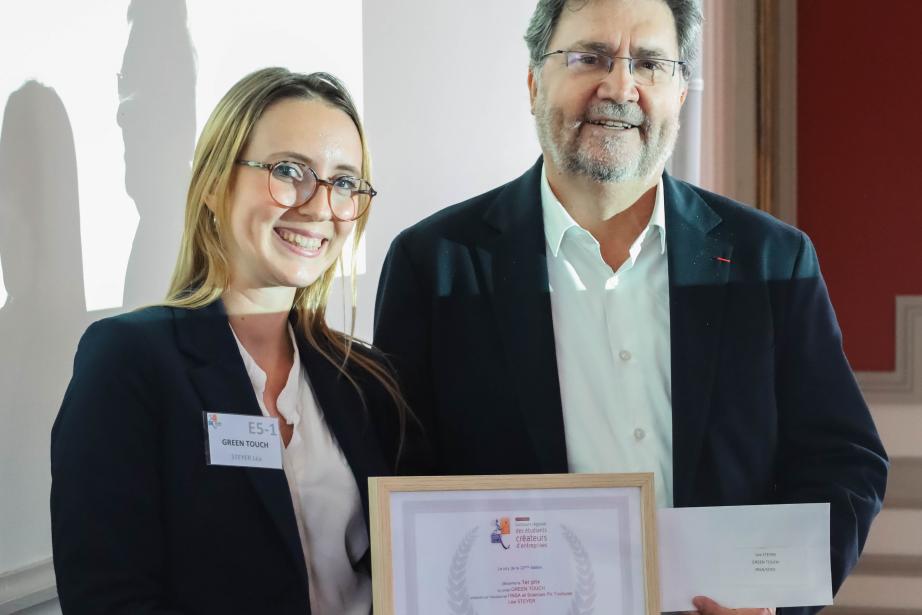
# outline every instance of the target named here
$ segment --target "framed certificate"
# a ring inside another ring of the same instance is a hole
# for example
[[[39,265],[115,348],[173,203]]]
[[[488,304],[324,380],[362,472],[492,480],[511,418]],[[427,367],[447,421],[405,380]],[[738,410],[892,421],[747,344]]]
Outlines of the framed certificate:
[[[377,615],[635,615],[660,613],[653,485],[653,474],[581,474],[444,477],[390,477],[369,479],[374,611]]]

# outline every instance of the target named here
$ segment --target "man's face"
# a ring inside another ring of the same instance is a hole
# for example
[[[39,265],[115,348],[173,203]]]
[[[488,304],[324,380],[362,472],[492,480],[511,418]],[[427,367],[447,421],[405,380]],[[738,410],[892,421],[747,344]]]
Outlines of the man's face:
[[[598,182],[618,182],[647,179],[658,176],[674,147],[679,128],[679,113],[688,90],[679,67],[674,77],[659,78],[655,85],[637,85],[632,78],[627,61],[617,59],[610,74],[588,75],[567,68],[563,53],[548,57],[529,77],[532,111],[536,118],[538,137],[545,155],[545,162],[561,173],[584,176]],[[547,51],[564,50],[600,52],[610,56],[679,59],[675,21],[670,9],[662,0],[592,0],[577,12],[564,7]]]

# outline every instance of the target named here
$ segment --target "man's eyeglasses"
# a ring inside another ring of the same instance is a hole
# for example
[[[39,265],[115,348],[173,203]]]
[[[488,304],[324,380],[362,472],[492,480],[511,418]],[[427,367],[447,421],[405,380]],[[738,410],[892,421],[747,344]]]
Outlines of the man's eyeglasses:
[[[554,55],[563,54],[568,72],[577,75],[594,76],[600,79],[612,72],[615,60],[624,60],[628,62],[629,72],[637,85],[646,86],[651,86],[663,83],[672,79],[675,75],[679,66],[685,67],[686,61],[646,57],[630,58],[626,57],[610,56],[595,52],[564,50],[557,50],[541,55],[541,60]]]
[[[365,214],[372,199],[377,193],[369,183],[363,179],[350,176],[340,176],[328,180],[320,179],[314,170],[303,163],[288,161],[269,163],[247,160],[238,160],[237,163],[244,166],[268,170],[268,187],[271,198],[279,205],[288,208],[300,207],[312,198],[321,184],[327,189],[327,201],[334,218],[341,221],[353,221]]]

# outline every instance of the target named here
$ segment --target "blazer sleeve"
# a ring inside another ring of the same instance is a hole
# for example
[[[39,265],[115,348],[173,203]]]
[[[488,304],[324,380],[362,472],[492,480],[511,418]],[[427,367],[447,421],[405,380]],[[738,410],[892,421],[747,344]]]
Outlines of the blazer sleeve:
[[[397,470],[399,474],[428,474],[435,466],[434,454],[426,434],[431,432],[435,400],[430,367],[431,299],[409,255],[404,231],[394,240],[385,259],[379,283],[375,307],[374,344],[385,356],[392,366],[411,413],[406,423]]]
[[[165,576],[164,531],[159,494],[161,487],[155,376],[144,339],[132,324],[110,319],[95,323],[84,333],[75,358],[74,373],[51,433],[51,511],[54,563],[62,612],[67,615],[83,614],[181,615],[161,604]]]
[[[789,286],[782,338],[778,340],[776,389],[779,413],[779,431],[777,496],[780,502],[829,502],[832,582],[836,592],[856,563],[868,534],[872,520],[880,510],[885,490],[888,460],[866,404],[844,353],[841,335],[812,244],[804,234]],[[805,610],[783,609],[778,613],[795,614]]]

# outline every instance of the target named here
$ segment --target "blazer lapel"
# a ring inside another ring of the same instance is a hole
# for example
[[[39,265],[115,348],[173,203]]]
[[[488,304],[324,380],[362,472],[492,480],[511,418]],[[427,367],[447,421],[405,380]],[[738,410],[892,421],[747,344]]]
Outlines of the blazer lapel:
[[[673,442],[674,505],[683,507],[691,502],[694,477],[706,428],[722,329],[726,290],[731,268],[732,245],[715,232],[722,219],[688,186],[664,174],[670,300]]]
[[[367,522],[368,510],[368,495],[367,484],[369,476],[382,476],[390,474],[371,423],[369,414],[373,409],[364,407],[351,382],[301,335],[296,333],[301,361],[307,371],[323,419],[343,453],[355,478],[361,498]],[[366,403],[370,402],[370,398],[365,396]]]
[[[507,364],[513,377],[510,385],[515,388],[523,415],[522,420],[532,441],[539,463],[538,471],[545,473],[567,472],[567,460],[550,299],[540,192],[542,160],[537,163],[519,179],[507,185],[485,215],[485,222],[497,232],[487,246],[482,268],[491,274],[493,304]]]
[[[190,377],[206,411],[261,416],[261,411],[227,319],[222,302],[218,300],[203,309],[174,309],[174,320],[179,343],[184,352],[194,359],[189,370]],[[307,570],[287,480],[283,471],[257,468],[244,468],[246,473],[262,503],[281,535],[306,584]]]

